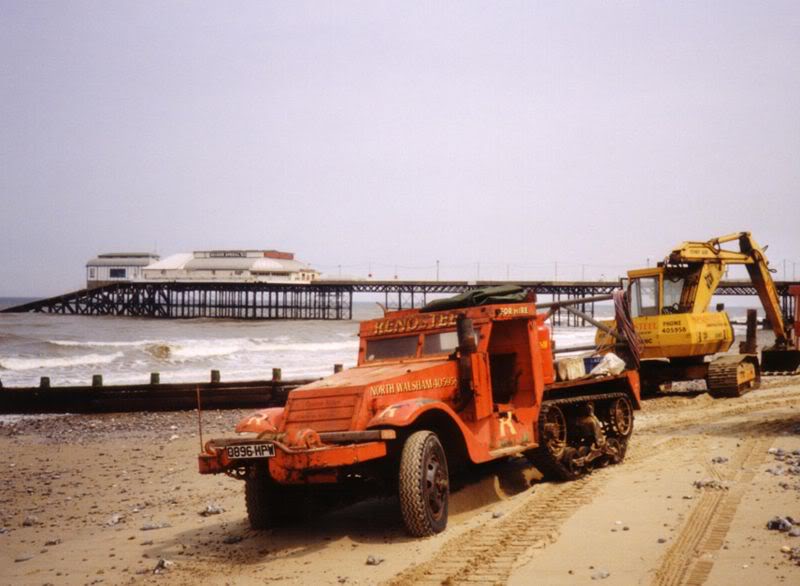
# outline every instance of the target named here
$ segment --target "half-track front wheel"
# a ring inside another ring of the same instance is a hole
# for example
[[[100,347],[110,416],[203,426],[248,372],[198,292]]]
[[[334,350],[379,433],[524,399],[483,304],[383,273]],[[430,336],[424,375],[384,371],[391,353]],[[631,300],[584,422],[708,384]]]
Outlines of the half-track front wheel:
[[[253,529],[267,529],[288,524],[292,522],[305,520],[311,505],[308,494],[304,487],[289,487],[281,485],[272,480],[267,470],[263,468],[255,468],[250,471],[245,479],[245,499],[248,519]]]
[[[404,445],[401,455],[399,473],[399,499],[402,516],[406,527],[410,534],[418,537],[429,536],[441,532],[446,528],[448,517],[449,483],[448,467],[444,450],[436,434],[430,431],[424,430],[416,432],[409,436]]]
[[[245,480],[245,499],[248,518],[252,529],[269,529],[275,524],[275,510],[277,503],[274,499],[275,495],[274,485],[266,470],[254,469],[248,475]]]

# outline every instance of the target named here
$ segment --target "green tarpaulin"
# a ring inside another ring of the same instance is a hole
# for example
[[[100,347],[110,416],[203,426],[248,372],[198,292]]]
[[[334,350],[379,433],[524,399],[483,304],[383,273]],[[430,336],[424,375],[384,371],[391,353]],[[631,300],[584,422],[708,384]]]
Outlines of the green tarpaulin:
[[[433,300],[422,307],[421,312],[439,311],[498,303],[521,303],[527,300],[527,291],[518,285],[504,285],[471,290],[449,298]]]

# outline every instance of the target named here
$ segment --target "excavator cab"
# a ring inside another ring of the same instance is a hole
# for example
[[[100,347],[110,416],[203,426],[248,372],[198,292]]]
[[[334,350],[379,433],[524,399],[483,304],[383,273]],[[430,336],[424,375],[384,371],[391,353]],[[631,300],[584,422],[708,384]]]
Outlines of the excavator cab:
[[[659,267],[654,269],[643,269],[629,272],[630,277],[622,280],[623,287],[628,293],[631,305],[631,313],[632,317],[676,314],[690,312],[691,305],[684,295],[684,286],[687,280],[685,271]]]
[[[693,358],[727,351],[733,343],[734,332],[725,312],[708,313],[698,307],[691,277],[694,272],[688,267],[684,270],[680,268],[660,266],[659,267],[629,271],[628,278],[623,280],[623,285],[629,296],[634,326],[644,343],[643,358]]]

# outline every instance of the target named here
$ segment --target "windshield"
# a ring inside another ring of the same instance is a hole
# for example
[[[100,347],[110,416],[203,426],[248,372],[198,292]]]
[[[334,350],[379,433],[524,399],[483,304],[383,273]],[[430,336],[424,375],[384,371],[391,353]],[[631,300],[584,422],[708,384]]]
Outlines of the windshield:
[[[425,335],[422,351],[423,355],[446,353],[450,354],[454,351],[458,345],[458,336],[455,331],[429,334]]]
[[[663,313],[676,313],[680,311],[680,307],[681,297],[684,285],[685,279],[682,277],[671,278],[665,277],[663,284]]]
[[[388,359],[413,358],[416,354],[418,339],[416,335],[396,338],[376,339],[367,341],[366,354],[366,360],[370,361]]]

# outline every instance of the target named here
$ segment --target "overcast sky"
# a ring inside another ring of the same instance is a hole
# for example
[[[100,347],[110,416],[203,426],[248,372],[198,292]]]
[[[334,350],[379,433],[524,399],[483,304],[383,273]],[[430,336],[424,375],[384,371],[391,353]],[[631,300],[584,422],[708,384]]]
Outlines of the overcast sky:
[[[607,278],[665,256],[674,244],[750,229],[780,272],[800,269],[800,2],[395,2],[37,2],[0,0],[0,295],[50,295],[82,286],[86,261],[100,251],[156,251],[162,254],[213,248],[274,248],[291,251],[326,272],[386,276],[433,278],[438,259],[442,278],[476,278],[515,278],[553,278],[557,261],[559,278]]]

